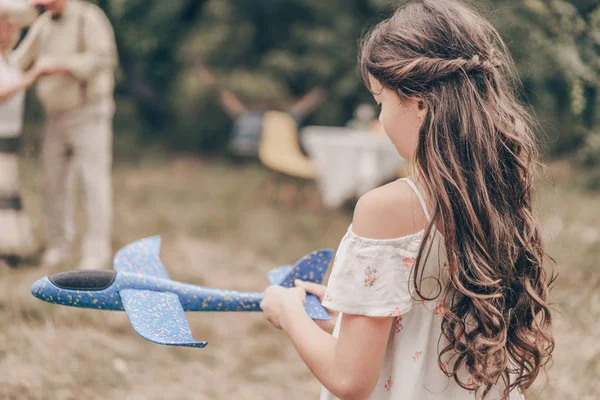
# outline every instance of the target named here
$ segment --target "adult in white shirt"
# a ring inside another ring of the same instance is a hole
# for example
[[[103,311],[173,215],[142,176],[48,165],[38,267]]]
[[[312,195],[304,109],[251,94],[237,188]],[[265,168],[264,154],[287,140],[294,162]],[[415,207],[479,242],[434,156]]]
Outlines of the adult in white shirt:
[[[68,258],[75,235],[75,211],[76,178],[80,177],[83,189],[87,229],[82,239],[81,260],[77,268],[86,269],[100,269],[109,266],[111,256],[112,185],[111,181],[114,102],[114,72],[117,65],[117,52],[114,32],[109,20],[99,7],[89,2],[76,0],[31,0],[32,4],[42,7],[44,11],[33,24],[23,41],[10,58],[23,72],[28,70],[34,65],[66,68],[68,74],[43,78],[36,84],[36,92],[45,112],[46,122],[42,152],[44,207],[47,248],[42,258],[42,263],[49,266],[61,264]]]

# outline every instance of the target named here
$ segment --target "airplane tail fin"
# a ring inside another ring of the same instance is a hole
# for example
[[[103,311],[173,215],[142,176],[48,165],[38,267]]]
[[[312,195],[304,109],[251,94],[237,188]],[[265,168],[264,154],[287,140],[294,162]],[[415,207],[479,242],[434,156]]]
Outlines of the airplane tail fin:
[[[154,236],[135,241],[127,245],[118,251],[115,256],[113,261],[114,269],[118,272],[122,272],[145,275],[151,276],[164,279],[170,279],[168,274],[160,259],[161,240],[159,236]]]
[[[295,266],[285,266],[277,268],[269,272],[268,276],[271,284],[279,285],[285,287],[294,287],[294,283],[295,279],[317,283],[322,283],[334,252],[330,249],[323,249],[308,254],[296,262]],[[330,316],[326,309],[322,306],[318,298],[311,294],[307,294],[305,306],[308,315],[314,320],[330,320]]]

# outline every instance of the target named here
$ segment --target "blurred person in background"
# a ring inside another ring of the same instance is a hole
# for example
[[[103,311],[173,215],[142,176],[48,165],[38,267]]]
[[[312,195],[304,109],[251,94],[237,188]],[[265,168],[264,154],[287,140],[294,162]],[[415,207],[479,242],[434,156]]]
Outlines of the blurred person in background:
[[[346,125],[347,127],[358,130],[366,130],[370,129],[370,124],[373,120],[377,118],[376,111],[374,107],[371,104],[361,103],[356,108],[354,112],[353,118],[348,121]]]
[[[262,115],[269,109],[281,109],[290,114],[295,120],[298,126],[311,114],[324,99],[327,91],[321,87],[315,87],[298,100],[294,101],[290,107],[286,107],[285,104],[256,104],[250,107],[244,104],[234,92],[226,88],[219,87],[220,102],[226,112],[234,121],[233,131],[229,143],[229,150],[234,156],[242,158],[254,158],[258,157],[258,151],[262,129]],[[216,78],[202,61],[198,59],[197,64],[199,74],[203,82],[210,87],[217,87],[218,83]]]
[[[40,8],[42,12],[10,59],[23,71],[29,71],[34,66],[41,68],[65,68],[69,74],[42,78],[38,83],[36,92],[45,112],[46,121],[42,151],[44,208],[47,246],[42,258],[42,265],[51,266],[63,263],[68,257],[75,234],[74,212],[75,208],[76,180],[80,175],[84,189],[87,230],[83,238],[81,260],[78,267],[82,269],[100,269],[107,266],[111,256],[112,185],[111,180],[112,152],[112,121],[115,108],[113,96],[114,88],[114,74],[118,61],[114,32],[110,22],[101,9],[94,4],[77,0],[32,0],[32,4]]]
[[[349,128],[360,131],[370,131],[374,133],[379,133],[384,134],[383,126],[379,120],[377,114],[377,110],[370,104],[362,103],[357,106],[355,110],[353,118],[347,122],[346,126]]]
[[[35,246],[30,219],[23,209],[19,190],[18,167],[18,160],[17,156],[22,128],[25,92],[39,77],[60,73],[65,71],[54,68],[32,68],[25,75],[17,68],[8,64],[7,59],[8,54],[17,42],[22,28],[32,23],[38,14],[25,0],[0,0],[0,263],[16,267],[21,257],[29,255],[34,251]]]

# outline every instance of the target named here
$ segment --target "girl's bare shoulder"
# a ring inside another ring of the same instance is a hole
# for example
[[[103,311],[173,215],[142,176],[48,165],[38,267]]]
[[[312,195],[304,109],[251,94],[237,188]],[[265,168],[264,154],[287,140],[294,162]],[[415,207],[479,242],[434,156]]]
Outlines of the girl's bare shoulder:
[[[392,239],[416,233],[423,229],[427,226],[427,220],[417,195],[408,183],[404,181],[396,181],[375,189],[367,193],[360,198],[355,208],[352,226],[354,233],[359,236],[375,239]]]

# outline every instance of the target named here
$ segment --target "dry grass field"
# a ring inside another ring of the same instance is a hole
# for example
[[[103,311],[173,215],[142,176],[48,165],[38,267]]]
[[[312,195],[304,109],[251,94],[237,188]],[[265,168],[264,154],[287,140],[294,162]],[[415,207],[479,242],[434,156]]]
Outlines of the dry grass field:
[[[69,264],[50,270],[28,265],[15,270],[0,269],[0,399],[76,399],[199,399],[317,399],[320,386],[304,365],[283,333],[273,329],[264,322],[260,313],[187,313],[195,339],[210,341],[205,349],[172,348],[156,345],[144,340],[133,331],[124,313],[88,310],[51,305],[32,298],[29,286],[41,276],[73,268],[77,255],[76,250]],[[335,248],[351,218],[351,211],[319,211],[268,204],[258,190],[266,172],[258,165],[236,167],[221,161],[202,161],[198,158],[161,156],[118,163],[114,170],[115,207],[114,250],[143,237],[160,234],[163,239],[162,259],[173,279],[212,287],[262,291],[267,284],[266,273],[273,267],[286,264],[317,248]],[[560,275],[552,294],[557,344],[554,363],[546,383],[541,379],[531,399],[558,400],[588,400],[600,398],[600,270],[600,194],[589,194],[579,188],[577,174],[565,163],[551,165],[539,189],[539,212],[550,253],[560,265]],[[39,195],[39,165],[27,159],[23,166],[25,204],[35,223],[36,234],[41,238],[41,213]]]

